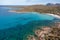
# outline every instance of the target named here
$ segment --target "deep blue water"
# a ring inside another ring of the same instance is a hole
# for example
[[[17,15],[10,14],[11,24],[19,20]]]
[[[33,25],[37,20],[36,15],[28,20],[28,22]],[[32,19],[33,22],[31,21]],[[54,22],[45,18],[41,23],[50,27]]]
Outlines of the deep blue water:
[[[12,10],[10,8],[4,7],[0,7],[0,29],[3,29],[13,27],[17,25],[18,24],[22,24],[23,25],[30,21],[35,20],[53,20],[54,18],[54,17],[44,14],[40,14],[36,12],[32,12],[20,13],[21,14],[13,12],[7,12],[10,10],[8,9]]]

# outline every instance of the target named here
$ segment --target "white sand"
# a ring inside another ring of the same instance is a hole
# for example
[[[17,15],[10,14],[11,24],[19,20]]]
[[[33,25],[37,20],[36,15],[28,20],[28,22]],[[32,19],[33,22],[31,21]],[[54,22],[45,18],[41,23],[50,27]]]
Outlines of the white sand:
[[[60,19],[60,16],[53,14],[47,13],[47,15],[51,15],[52,16]],[[9,10],[11,11],[8,12],[12,12],[21,13],[25,13],[23,12],[18,12]]]
[[[9,10],[8,12],[17,12],[15,11]]]
[[[60,16],[53,14],[47,14],[52,16],[60,19]]]
[[[20,13],[29,13],[27,12],[18,12],[14,10],[10,10],[7,12],[11,12]]]

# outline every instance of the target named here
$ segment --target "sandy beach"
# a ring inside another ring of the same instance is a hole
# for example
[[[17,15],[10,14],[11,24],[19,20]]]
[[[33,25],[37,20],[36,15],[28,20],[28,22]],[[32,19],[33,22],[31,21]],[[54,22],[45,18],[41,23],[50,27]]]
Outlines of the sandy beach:
[[[60,19],[60,16],[53,14],[47,14],[52,16]]]
[[[17,12],[13,10],[9,10],[8,12],[11,12],[20,13],[22,12]]]
[[[53,14],[47,13],[47,15],[51,15],[52,16],[60,19],[60,16]],[[22,13],[27,13],[25,12],[18,12],[14,10],[10,10],[7,12],[11,12]]]
[[[7,12],[11,12],[20,13],[29,13],[27,12],[18,12],[14,10],[10,10]]]

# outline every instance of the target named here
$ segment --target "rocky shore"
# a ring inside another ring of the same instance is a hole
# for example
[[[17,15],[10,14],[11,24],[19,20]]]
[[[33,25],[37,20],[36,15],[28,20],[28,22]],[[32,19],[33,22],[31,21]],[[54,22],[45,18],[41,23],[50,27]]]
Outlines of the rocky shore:
[[[60,22],[56,23],[57,24],[53,27],[48,27],[46,26],[40,29],[36,30],[35,29],[35,34],[34,35],[30,35],[26,38],[29,40],[60,40]]]

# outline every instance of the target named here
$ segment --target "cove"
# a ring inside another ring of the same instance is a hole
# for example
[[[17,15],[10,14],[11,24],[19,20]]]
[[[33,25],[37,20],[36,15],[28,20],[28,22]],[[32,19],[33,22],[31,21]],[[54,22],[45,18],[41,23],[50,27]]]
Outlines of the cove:
[[[17,25],[18,24],[24,25],[25,24],[30,21],[31,21],[35,20],[33,21],[37,20],[35,21],[42,20],[53,20],[55,18],[46,14],[42,14],[35,12],[31,12],[21,13],[9,12],[8,11],[9,9],[5,8],[1,8],[0,6],[0,29],[3,29],[13,27]],[[10,10],[11,10],[12,9],[10,9]]]
[[[48,26],[52,24],[53,24],[55,17],[47,15],[48,14],[44,14],[35,12],[31,12],[19,13],[13,12],[9,12],[9,10],[13,10],[12,9],[4,7],[0,7],[0,40],[28,40],[26,39],[27,35],[32,34],[34,34],[33,29],[37,28],[39,26],[40,27],[44,25],[48,25]]]

